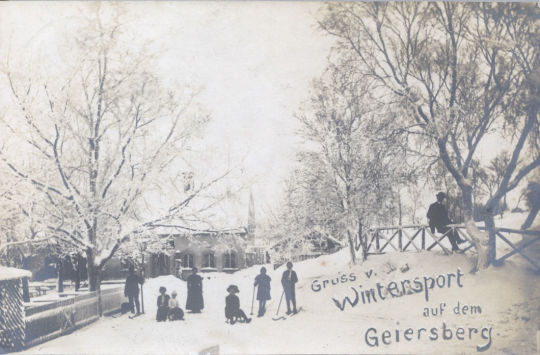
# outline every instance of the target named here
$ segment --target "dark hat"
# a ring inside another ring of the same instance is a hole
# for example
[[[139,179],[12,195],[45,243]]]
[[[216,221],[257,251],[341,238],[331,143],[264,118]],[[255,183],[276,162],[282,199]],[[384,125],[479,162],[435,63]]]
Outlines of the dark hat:
[[[166,288],[162,286],[159,288],[159,292],[161,292],[159,293],[166,292]]]
[[[262,273],[266,273],[267,271],[267,269],[263,266],[262,268],[261,266],[260,272]]]
[[[237,286],[235,285],[231,285],[227,288],[227,292],[234,292],[238,293],[240,292]]]
[[[447,196],[444,192],[440,192],[436,194],[436,197],[439,198],[446,198]]]

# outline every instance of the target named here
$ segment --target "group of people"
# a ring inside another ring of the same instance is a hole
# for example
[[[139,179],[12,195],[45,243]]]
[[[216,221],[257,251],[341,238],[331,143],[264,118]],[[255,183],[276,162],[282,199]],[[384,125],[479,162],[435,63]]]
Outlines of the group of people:
[[[156,319],[158,322],[165,321],[168,319],[172,321],[177,320],[183,320],[184,313],[179,304],[177,291],[173,291],[170,297],[166,292],[166,288],[162,286],[158,289],[160,294],[157,299],[157,310]],[[186,309],[194,313],[200,313],[204,306],[204,301],[202,295],[202,278],[197,273],[197,269],[193,267],[193,273],[187,278],[188,291],[187,296]],[[130,265],[125,283],[124,294],[128,299],[129,305],[129,309],[133,314],[140,315],[139,286],[144,282],[143,278],[135,274],[133,265]]]
[[[289,261],[286,265],[286,269],[282,275],[281,282],[287,305],[287,315],[297,313],[296,301],[295,286],[298,281],[297,273],[293,269],[293,264]],[[266,268],[262,267],[259,275],[255,279],[254,286],[258,287],[257,292],[257,299],[259,302],[258,316],[261,317],[266,313],[266,301],[270,299],[270,284],[271,278],[266,273]],[[292,311],[291,308],[291,303],[292,305]]]
[[[177,292],[173,291],[170,297],[166,292],[166,288],[162,286],[158,289],[160,294],[157,299],[157,309],[156,320],[159,322],[166,321],[167,319],[171,321],[183,320],[184,313],[182,309],[179,307],[179,303],[177,297]]]
[[[240,292],[238,286],[234,285],[230,285],[227,289],[228,295],[226,299],[225,315],[228,323],[233,324],[237,321],[249,323],[251,320],[240,307],[240,301],[236,293]],[[295,291],[295,284],[299,281],[296,272],[292,269],[293,265],[290,261],[286,263],[287,269],[283,272],[281,281],[287,305],[287,315],[297,313]],[[260,270],[260,274],[255,277],[254,287],[257,287],[257,299],[259,303],[258,312],[258,317],[264,316],[266,309],[266,302],[271,299],[270,291],[271,289],[270,283],[272,279],[267,274],[267,269],[263,266]]]
[[[162,286],[158,289],[160,294],[157,299],[157,309],[156,320],[160,322],[168,320],[172,321],[179,320],[183,320],[184,313],[179,304],[177,291],[173,291],[169,297],[165,287]],[[193,313],[200,313],[204,306],[202,282],[202,277],[197,274],[197,268],[193,268],[193,272],[187,279],[187,292],[186,309]],[[249,323],[251,320],[240,307],[240,301],[237,295],[240,291],[237,285],[230,285],[227,289],[228,295],[225,300],[225,315],[228,323],[233,324],[238,321]],[[286,314],[292,314],[297,313],[295,289],[295,285],[298,281],[297,273],[292,269],[292,262],[287,262],[287,268],[283,273],[281,281],[283,288],[283,292],[286,298],[287,310]],[[260,270],[260,274],[255,277],[254,285],[257,289],[258,311],[258,317],[264,316],[266,309],[266,302],[271,299],[271,278],[267,274],[267,269],[263,266]],[[139,287],[144,281],[141,277],[135,274],[133,266],[130,266],[125,284],[124,294],[128,298],[131,312],[140,315],[139,291]]]
[[[161,286],[159,290],[160,294],[157,299],[157,308],[156,320],[159,322],[168,320],[172,321],[179,320],[183,320],[184,314],[183,310],[179,307],[179,303],[177,297],[177,292],[173,291],[170,298],[166,293],[166,287]],[[187,292],[186,309],[192,313],[200,313],[204,306],[204,300],[202,294],[202,277],[197,274],[198,270],[197,268],[193,268],[193,273],[187,278]]]
[[[465,242],[458,234],[452,231],[448,225],[452,223],[449,217],[444,202],[447,196],[442,191],[436,194],[437,201],[429,206],[427,216],[432,233],[436,230],[440,233],[447,235],[452,246],[452,251],[460,251],[458,244]],[[169,320],[183,320],[184,312],[179,306],[176,290],[169,296],[166,292],[166,288],[162,286],[159,290],[160,294],[157,299],[157,311],[156,318],[158,322]],[[193,272],[187,279],[187,292],[186,309],[194,313],[200,313],[204,306],[202,283],[202,277],[197,274],[197,268],[193,268]],[[228,323],[233,324],[237,321],[249,323],[251,320],[240,307],[240,301],[237,295],[240,291],[237,285],[230,285],[227,289],[228,294],[225,300],[225,315]],[[286,269],[282,275],[281,282],[287,306],[286,315],[297,313],[295,288],[298,278],[291,262],[287,262]],[[261,267],[259,275],[255,276],[254,287],[257,287],[258,317],[264,316],[266,309],[266,302],[271,299],[271,278],[267,274],[266,267]],[[129,305],[132,313],[140,314],[139,291],[139,285],[145,281],[134,273],[134,267],[130,266],[124,292],[129,301]]]

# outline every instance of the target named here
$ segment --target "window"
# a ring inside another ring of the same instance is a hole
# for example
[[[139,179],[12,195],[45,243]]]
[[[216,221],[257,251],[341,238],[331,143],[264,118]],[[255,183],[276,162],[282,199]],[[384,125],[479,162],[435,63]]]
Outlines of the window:
[[[206,253],[203,258],[203,268],[215,268],[215,262],[214,253],[210,252],[208,253]]]
[[[182,267],[185,268],[193,268],[194,266],[194,258],[193,254],[183,254],[182,259]]]
[[[224,268],[228,268],[233,269],[237,268],[236,257],[236,253],[233,251],[226,251],[224,254]]]
[[[125,257],[121,257],[120,262],[120,268],[122,271],[126,271],[128,270],[130,265],[132,264],[130,259]]]

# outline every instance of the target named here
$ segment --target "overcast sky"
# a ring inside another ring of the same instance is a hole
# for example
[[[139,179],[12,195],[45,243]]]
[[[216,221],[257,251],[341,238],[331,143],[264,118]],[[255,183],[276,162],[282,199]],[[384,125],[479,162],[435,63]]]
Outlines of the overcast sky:
[[[267,208],[278,204],[283,182],[294,158],[296,140],[294,134],[296,123],[292,115],[308,97],[310,81],[323,71],[332,41],[317,30],[315,15],[321,3],[296,2],[292,3],[280,2],[133,2],[122,4],[127,14],[126,18],[138,36],[153,40],[158,47],[163,49],[158,70],[165,76],[178,81],[203,88],[198,100],[213,116],[202,146],[211,150],[214,164],[233,163],[244,160],[245,178],[252,186],[259,218]],[[64,26],[80,20],[80,15],[97,7],[98,3],[84,4],[77,2],[51,3],[20,2],[0,4],[0,53],[4,59],[8,49],[21,54],[36,47],[47,48],[47,44],[59,40]],[[242,198],[246,210],[248,198],[247,192]]]

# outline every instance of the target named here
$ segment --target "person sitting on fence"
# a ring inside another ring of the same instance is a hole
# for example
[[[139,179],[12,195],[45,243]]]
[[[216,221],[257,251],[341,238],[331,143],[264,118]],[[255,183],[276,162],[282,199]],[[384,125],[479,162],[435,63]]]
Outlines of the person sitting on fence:
[[[234,294],[240,292],[236,285],[231,285],[226,289],[229,294],[226,298],[226,302],[225,313],[227,320],[230,324],[234,324],[238,320],[243,322],[250,323],[252,318],[248,318],[242,309],[240,309],[240,302],[239,298]]]
[[[128,297],[131,313],[135,313],[135,307],[137,315],[141,314],[140,313],[139,292],[139,284],[143,284],[144,280],[142,278],[135,274],[134,267],[135,266],[131,265],[129,267],[128,275],[125,282],[125,287],[124,291],[125,297]]]
[[[443,202],[447,196],[444,192],[440,192],[436,194],[437,202],[430,205],[427,213],[427,217],[429,220],[429,225],[432,233],[434,233],[436,228],[439,233],[446,234],[446,232],[452,247],[452,251],[460,251],[458,245],[464,242],[455,231],[450,231],[451,229],[448,225],[453,223],[449,218],[447,210]]]
[[[159,289],[160,295],[157,299],[157,308],[158,306],[157,312],[156,319],[158,322],[165,321],[167,320],[167,316],[169,311],[169,302],[170,296],[166,294],[166,288],[162,286]]]
[[[168,304],[169,308],[169,310],[168,317],[170,321],[181,320],[183,320],[184,313],[182,309],[179,307],[179,303],[177,297],[177,292],[173,291],[171,295],[171,297]]]

